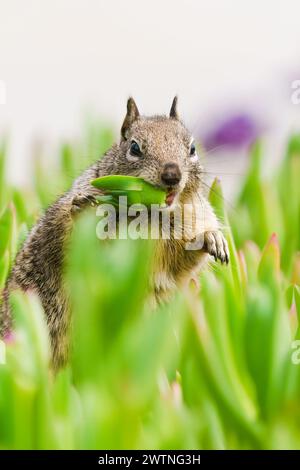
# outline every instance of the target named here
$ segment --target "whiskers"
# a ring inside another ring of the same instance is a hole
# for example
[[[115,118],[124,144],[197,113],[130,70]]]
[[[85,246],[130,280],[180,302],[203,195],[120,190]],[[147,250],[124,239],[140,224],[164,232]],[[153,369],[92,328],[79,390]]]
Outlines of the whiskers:
[[[206,187],[207,193],[211,192],[213,193],[224,202],[225,206],[231,210],[235,212],[236,212],[237,209],[236,208],[230,201],[221,194],[218,192],[209,184],[202,178],[201,180],[201,184]],[[209,174],[207,172],[203,171],[201,171],[201,175]],[[215,173],[211,173],[212,176],[217,177],[221,175],[216,175]],[[200,202],[201,200],[201,198],[199,194],[197,192],[197,196],[199,199]],[[184,170],[184,173],[190,174],[188,170]]]

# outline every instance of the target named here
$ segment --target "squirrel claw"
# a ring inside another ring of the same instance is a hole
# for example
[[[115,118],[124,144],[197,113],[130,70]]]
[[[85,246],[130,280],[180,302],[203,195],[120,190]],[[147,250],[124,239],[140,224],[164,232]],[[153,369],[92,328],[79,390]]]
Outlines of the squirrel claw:
[[[95,207],[98,203],[98,202],[93,196],[89,195],[88,196],[83,194],[84,193],[77,193],[73,198],[71,204],[71,211],[72,213],[76,213],[80,211],[86,207],[89,206]]]
[[[227,242],[221,231],[208,231],[210,232],[205,232],[204,237],[204,250],[209,254],[214,257],[215,261],[220,260],[222,264],[224,263],[229,264],[229,251]]]

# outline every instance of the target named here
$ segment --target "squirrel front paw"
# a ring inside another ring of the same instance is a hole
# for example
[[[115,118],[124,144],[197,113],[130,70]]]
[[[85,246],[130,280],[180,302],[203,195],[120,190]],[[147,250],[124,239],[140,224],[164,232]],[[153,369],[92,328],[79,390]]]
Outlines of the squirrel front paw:
[[[227,265],[229,261],[229,251],[227,242],[221,231],[209,231],[204,233],[204,250],[215,258],[215,261],[220,260],[223,265],[224,261]]]
[[[71,204],[71,214],[75,214],[81,211],[85,208],[90,206],[95,207],[98,203],[98,202],[94,196],[90,195],[86,195],[82,193],[77,193],[73,198]]]

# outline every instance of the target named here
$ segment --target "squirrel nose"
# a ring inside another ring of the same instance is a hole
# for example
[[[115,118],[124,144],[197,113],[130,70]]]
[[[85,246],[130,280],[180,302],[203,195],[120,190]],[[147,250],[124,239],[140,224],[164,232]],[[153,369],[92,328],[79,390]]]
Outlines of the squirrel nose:
[[[167,186],[174,186],[178,184],[180,182],[181,178],[181,173],[179,168],[177,164],[173,163],[167,163],[164,167],[161,175],[161,179],[163,183]]]

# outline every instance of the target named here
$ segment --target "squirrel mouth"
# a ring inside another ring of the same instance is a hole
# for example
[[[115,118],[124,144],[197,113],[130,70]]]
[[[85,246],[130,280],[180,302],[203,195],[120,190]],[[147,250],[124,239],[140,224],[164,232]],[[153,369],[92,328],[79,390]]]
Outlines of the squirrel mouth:
[[[177,191],[173,189],[168,189],[166,197],[165,202],[167,206],[171,206],[174,201],[175,198],[177,194]]]

